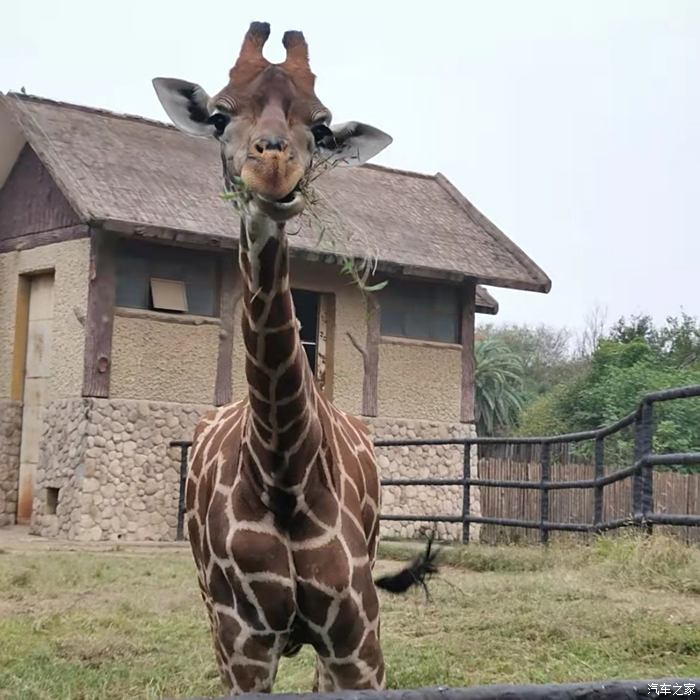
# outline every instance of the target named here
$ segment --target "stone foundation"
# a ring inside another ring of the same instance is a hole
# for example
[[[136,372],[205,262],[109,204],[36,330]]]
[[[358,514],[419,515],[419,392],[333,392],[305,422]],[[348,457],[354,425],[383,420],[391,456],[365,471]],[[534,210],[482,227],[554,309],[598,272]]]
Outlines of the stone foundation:
[[[118,399],[75,399],[54,400],[45,407],[43,433],[35,487],[31,530],[34,534],[80,540],[174,540],[176,535],[179,494],[179,448],[168,447],[171,440],[190,440],[200,416],[212,407],[205,405]],[[430,446],[376,448],[382,478],[462,478],[463,446]],[[462,487],[393,486],[383,488],[383,514],[462,515]],[[474,437],[473,425],[416,420],[375,418],[365,420],[375,438],[392,439]],[[18,464],[20,404],[1,407],[0,429],[12,439],[2,442],[8,457],[1,463],[0,514],[13,521],[16,504]],[[383,521],[381,530],[383,537],[423,537],[434,529],[440,539],[461,540],[462,524]],[[471,488],[471,513],[479,513],[479,491]],[[470,525],[470,539],[478,541],[479,525]],[[476,476],[476,453],[472,447],[471,474]]]
[[[20,449],[21,441],[22,405],[20,401],[0,400],[0,526],[14,524],[16,519],[18,492]]]
[[[111,399],[72,399],[52,402],[47,406],[33,508],[32,532],[45,536],[58,536],[79,540],[175,540],[179,493],[179,450],[168,447],[171,440],[190,439],[201,415],[212,407],[202,405]]]
[[[381,477],[385,479],[416,478],[463,478],[463,446],[446,446],[422,446],[378,447],[376,451]],[[382,514],[388,514],[461,516],[463,495],[462,486],[387,486],[382,489]],[[405,439],[448,439],[476,437],[474,424],[433,422],[420,420],[381,418],[365,419],[375,439],[398,440]],[[462,523],[447,523],[382,521],[380,534],[384,537],[421,538],[434,530],[440,539],[462,541]],[[480,515],[479,487],[470,487],[470,513]],[[470,456],[470,475],[476,479],[478,464],[476,446],[472,446]],[[480,524],[470,524],[470,541],[479,542]]]

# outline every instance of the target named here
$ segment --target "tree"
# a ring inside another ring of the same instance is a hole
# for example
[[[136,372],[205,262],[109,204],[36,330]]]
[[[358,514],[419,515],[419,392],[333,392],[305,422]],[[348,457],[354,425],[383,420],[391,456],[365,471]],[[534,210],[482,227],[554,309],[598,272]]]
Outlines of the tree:
[[[523,367],[524,390],[529,401],[548,391],[555,385],[570,378],[579,370],[580,362],[572,360],[570,352],[571,333],[565,328],[556,328],[542,324],[535,327],[512,324],[497,327],[492,324],[487,324],[479,327],[480,338],[500,341],[509,347],[521,360]]]
[[[560,385],[523,411],[518,431],[523,435],[589,430],[614,422],[635,409],[643,395],[655,390],[700,383],[700,364],[697,359],[700,338],[696,320],[684,315],[680,320],[671,317],[663,327],[657,329],[649,316],[638,316],[626,321],[623,317],[614,324],[607,338],[600,340],[590,359],[590,369],[573,381]],[[658,403],[654,408],[655,435],[654,448],[658,452],[700,451],[700,398]],[[606,439],[606,458],[612,463],[629,464],[633,456],[633,441],[631,431],[623,431]],[[592,446],[586,444],[581,448],[584,452]]]
[[[607,321],[607,308],[599,304],[595,304],[591,310],[586,315],[584,328],[578,339],[576,355],[581,358],[590,358],[595,351],[600,341],[605,336],[605,329]]]
[[[652,317],[646,314],[632,315],[629,321],[623,316],[615,322],[611,328],[608,339],[615,342],[624,343],[630,343],[636,340],[641,340],[646,342],[651,345],[653,343],[656,333]]]
[[[680,317],[667,317],[666,326],[655,332],[654,342],[659,351],[666,356],[677,367],[691,367],[700,365],[700,327],[696,319],[683,312]]]
[[[644,340],[663,362],[676,367],[692,367],[700,362],[700,327],[696,319],[682,312],[680,318],[672,316],[667,317],[665,326],[656,328],[650,315],[634,315],[628,320],[623,316],[612,326],[609,339],[617,342],[628,343],[637,339]]]
[[[523,364],[519,356],[500,340],[486,339],[475,343],[475,415],[478,433],[482,435],[491,435],[514,426],[524,402],[523,379]]]
[[[567,426],[560,414],[559,407],[563,400],[563,396],[568,388],[567,384],[563,383],[556,386],[551,390],[537,397],[523,408],[518,419],[516,434],[523,436],[546,436],[559,434],[567,432]]]

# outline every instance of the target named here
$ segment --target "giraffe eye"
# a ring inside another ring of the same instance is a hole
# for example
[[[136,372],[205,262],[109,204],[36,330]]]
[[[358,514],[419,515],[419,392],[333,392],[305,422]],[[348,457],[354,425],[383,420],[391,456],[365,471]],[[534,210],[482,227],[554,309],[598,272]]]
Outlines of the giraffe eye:
[[[330,128],[326,125],[322,123],[311,125],[311,131],[317,146],[323,146],[329,148],[334,148],[337,146],[334,135]]]
[[[230,117],[225,114],[220,112],[216,112],[208,118],[208,123],[212,124],[216,131],[216,136],[221,136],[230,121]]]

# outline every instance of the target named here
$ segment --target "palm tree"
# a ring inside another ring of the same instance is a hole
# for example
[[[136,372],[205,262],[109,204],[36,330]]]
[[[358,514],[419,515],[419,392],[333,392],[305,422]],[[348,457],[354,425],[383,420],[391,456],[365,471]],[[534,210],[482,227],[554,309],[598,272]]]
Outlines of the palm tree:
[[[521,358],[510,349],[506,344],[499,340],[488,338],[475,343],[475,413],[478,434],[483,436],[491,435],[513,426],[524,403],[523,376],[524,367]]]

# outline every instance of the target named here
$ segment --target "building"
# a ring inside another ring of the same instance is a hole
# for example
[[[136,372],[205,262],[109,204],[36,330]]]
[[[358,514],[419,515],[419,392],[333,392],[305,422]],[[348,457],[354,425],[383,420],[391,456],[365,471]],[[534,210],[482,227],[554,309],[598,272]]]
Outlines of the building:
[[[187,136],[162,123],[11,93],[0,100],[0,523],[30,522],[34,533],[81,539],[172,539],[176,531],[179,488],[177,453],[168,442],[190,437],[201,412],[245,394],[236,255],[238,222],[233,208],[218,195],[222,187],[217,143]],[[325,392],[343,409],[364,416],[377,435],[458,436],[473,435],[473,314],[497,312],[497,303],[480,284],[546,292],[551,285],[547,275],[440,175],[430,176],[370,166],[333,169],[317,182],[332,215],[332,234],[321,236],[313,225],[304,225],[292,238],[292,278],[306,351]],[[343,240],[347,254],[363,257],[370,242],[376,249],[378,279],[390,279],[385,290],[365,295],[340,272],[337,240]],[[385,474],[461,470],[461,456],[446,449],[425,453],[428,463],[399,451],[379,457]],[[426,490],[414,498],[388,491],[386,506],[432,509],[459,506],[459,494],[438,497]],[[413,532],[395,523],[395,534]]]

